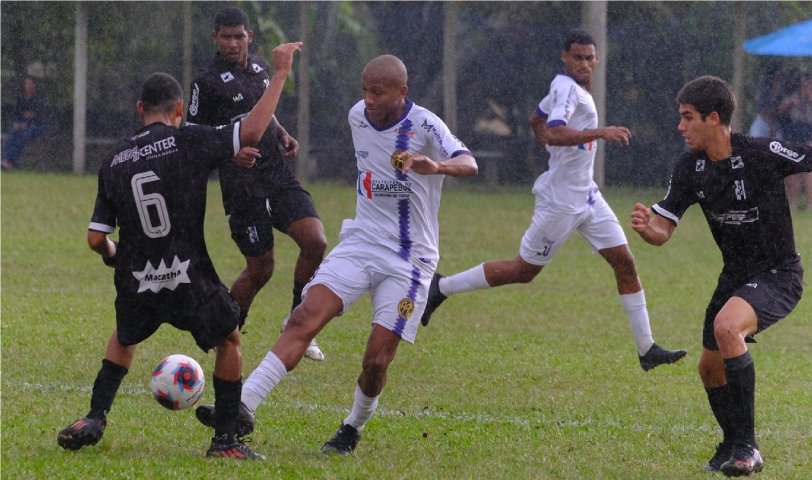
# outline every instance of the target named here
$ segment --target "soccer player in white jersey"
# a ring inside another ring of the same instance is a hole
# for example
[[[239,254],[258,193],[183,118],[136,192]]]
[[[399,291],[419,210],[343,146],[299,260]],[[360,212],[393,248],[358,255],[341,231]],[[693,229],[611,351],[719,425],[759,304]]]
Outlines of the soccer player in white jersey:
[[[305,288],[302,303],[292,313],[287,326],[270,351],[248,378],[243,388],[241,414],[237,427],[237,434],[246,434],[253,430],[253,414],[259,404],[288,372],[299,363],[310,342],[331,319],[343,313],[368,291],[373,305],[372,326],[356,387],[352,411],[342,422],[336,435],[324,444],[322,452],[346,455],[354,451],[364,426],[374,413],[387,378],[387,370],[402,340],[413,343],[439,257],[438,211],[442,184],[446,175],[456,177],[477,175],[478,169],[474,157],[437,116],[407,99],[407,70],[399,58],[384,54],[369,62],[362,74],[363,98],[350,110],[349,118],[358,166],[356,219],[344,221],[338,244],[325,259]]]
[[[598,128],[596,107],[590,93],[593,69],[599,61],[592,36],[582,30],[573,30],[566,36],[561,58],[565,68],[552,82],[549,94],[539,105],[530,117],[530,124],[539,143],[550,151],[549,169],[536,180],[533,190],[536,200],[533,220],[522,240],[519,254],[515,259],[489,261],[468,270],[446,278],[436,273],[431,285],[427,307],[421,320],[426,326],[435,309],[449,296],[459,293],[517,283],[527,283],[533,280],[552,259],[570,235],[576,230],[602,255],[614,270],[620,301],[628,316],[637,345],[640,364],[646,372],[662,364],[674,363],[687,355],[685,350],[666,350],[657,345],[652,338],[645,298],[632,254],[621,226],[593,180],[596,140],[601,139],[627,145],[631,134],[627,128],[618,126]]]

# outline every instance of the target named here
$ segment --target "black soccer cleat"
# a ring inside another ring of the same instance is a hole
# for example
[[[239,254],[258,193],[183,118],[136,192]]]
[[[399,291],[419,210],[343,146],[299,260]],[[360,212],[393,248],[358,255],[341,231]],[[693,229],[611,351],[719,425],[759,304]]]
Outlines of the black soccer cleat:
[[[253,432],[255,423],[253,415],[241,401],[239,408],[236,426],[235,427],[235,435],[240,437],[245,436]],[[216,413],[214,405],[200,405],[195,411],[196,417],[200,423],[211,428],[215,428],[216,418]]]
[[[655,342],[645,355],[639,356],[640,364],[644,371],[648,371],[653,369],[660,365],[667,364],[673,364],[684,358],[687,354],[687,350],[682,349],[676,350],[666,350],[659,346]]]
[[[439,286],[439,282],[444,276],[435,272],[430,284],[426,306],[422,317],[421,318],[421,323],[423,326],[427,326],[433,313],[448,297],[440,292]]]
[[[341,456],[345,456],[353,452],[360,438],[361,434],[353,427],[342,422],[336,434],[322,446],[321,452],[326,454],[335,453]]]
[[[251,450],[244,442],[241,438],[230,438],[225,434],[218,437],[213,437],[210,448],[206,451],[206,457],[212,457],[233,458],[243,460],[252,460],[265,461],[266,457]]]
[[[92,419],[85,417],[58,432],[57,442],[62,449],[69,450],[78,450],[86,446],[94,445],[99,442],[103,435],[106,425],[106,419]]]
[[[718,444],[717,444],[715,453],[704,467],[704,470],[708,472],[716,472],[721,471],[722,465],[730,459],[733,453],[734,448],[732,443],[723,442]]]
[[[729,477],[748,476],[752,473],[757,473],[763,470],[764,463],[759,450],[752,446],[747,444],[737,444],[734,449],[732,456],[726,462],[722,464],[721,469],[722,473]]]

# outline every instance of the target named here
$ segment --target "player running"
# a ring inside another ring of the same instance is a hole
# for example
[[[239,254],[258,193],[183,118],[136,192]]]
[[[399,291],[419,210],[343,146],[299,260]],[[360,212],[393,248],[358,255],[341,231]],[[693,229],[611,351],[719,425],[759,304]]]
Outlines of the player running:
[[[536,202],[532,223],[523,237],[519,254],[514,260],[490,260],[469,270],[445,278],[436,273],[432,282],[426,309],[421,320],[426,326],[433,313],[447,297],[460,293],[510,284],[531,282],[553,258],[573,231],[578,231],[614,269],[620,301],[628,316],[636,342],[641,367],[647,371],[663,364],[674,363],[687,355],[685,350],[666,350],[657,345],[652,337],[645,297],[626,237],[614,213],[601,194],[593,179],[596,140],[601,139],[627,145],[631,135],[627,128],[615,126],[598,128],[596,107],[590,93],[593,70],[599,59],[592,36],[582,30],[574,30],[566,36],[561,58],[565,69],[554,78],[548,95],[531,115],[530,124],[539,143],[550,151],[549,169],[536,180],[533,190]]]

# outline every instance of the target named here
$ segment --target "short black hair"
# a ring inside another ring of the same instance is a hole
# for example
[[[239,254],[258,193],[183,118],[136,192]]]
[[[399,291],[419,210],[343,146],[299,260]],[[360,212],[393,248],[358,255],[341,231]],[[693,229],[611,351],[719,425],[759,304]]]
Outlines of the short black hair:
[[[143,82],[140,97],[145,112],[153,112],[167,110],[174,108],[178,101],[183,99],[183,91],[176,79],[168,74],[159,72],[151,75]]]
[[[707,115],[715,111],[719,115],[720,121],[723,125],[730,126],[737,102],[728,84],[722,79],[714,76],[706,75],[693,80],[682,87],[677,96],[676,100],[678,104],[692,105],[701,116],[703,121]]]
[[[227,7],[218,13],[215,20],[215,31],[219,31],[220,27],[234,27],[243,26],[246,30],[250,29],[248,17],[246,13],[241,8],[230,6],[232,7]]]
[[[595,45],[594,39],[591,34],[586,31],[582,29],[574,29],[569,32],[565,37],[563,47],[565,51],[569,51],[572,44],[587,45]]]

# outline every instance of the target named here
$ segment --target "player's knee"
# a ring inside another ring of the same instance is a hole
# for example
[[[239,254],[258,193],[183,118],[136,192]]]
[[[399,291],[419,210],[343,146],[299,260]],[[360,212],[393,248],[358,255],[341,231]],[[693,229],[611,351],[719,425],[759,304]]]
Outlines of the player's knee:
[[[517,265],[514,268],[514,272],[513,276],[516,283],[524,283],[524,284],[532,282],[541,271],[542,267],[540,266],[533,265],[523,261],[519,261]]]
[[[263,257],[259,257],[247,263],[246,271],[253,284],[260,287],[265,285],[271,279],[275,266],[275,262],[273,256],[265,256]]]
[[[362,366],[363,371],[368,379],[375,379],[379,381],[385,377],[390,361],[390,357],[387,355],[380,354],[376,355],[369,355],[365,356]]]
[[[303,256],[315,262],[320,263],[323,258],[327,248],[327,241],[325,236],[323,233],[319,235],[315,235],[301,246],[301,252]]]

